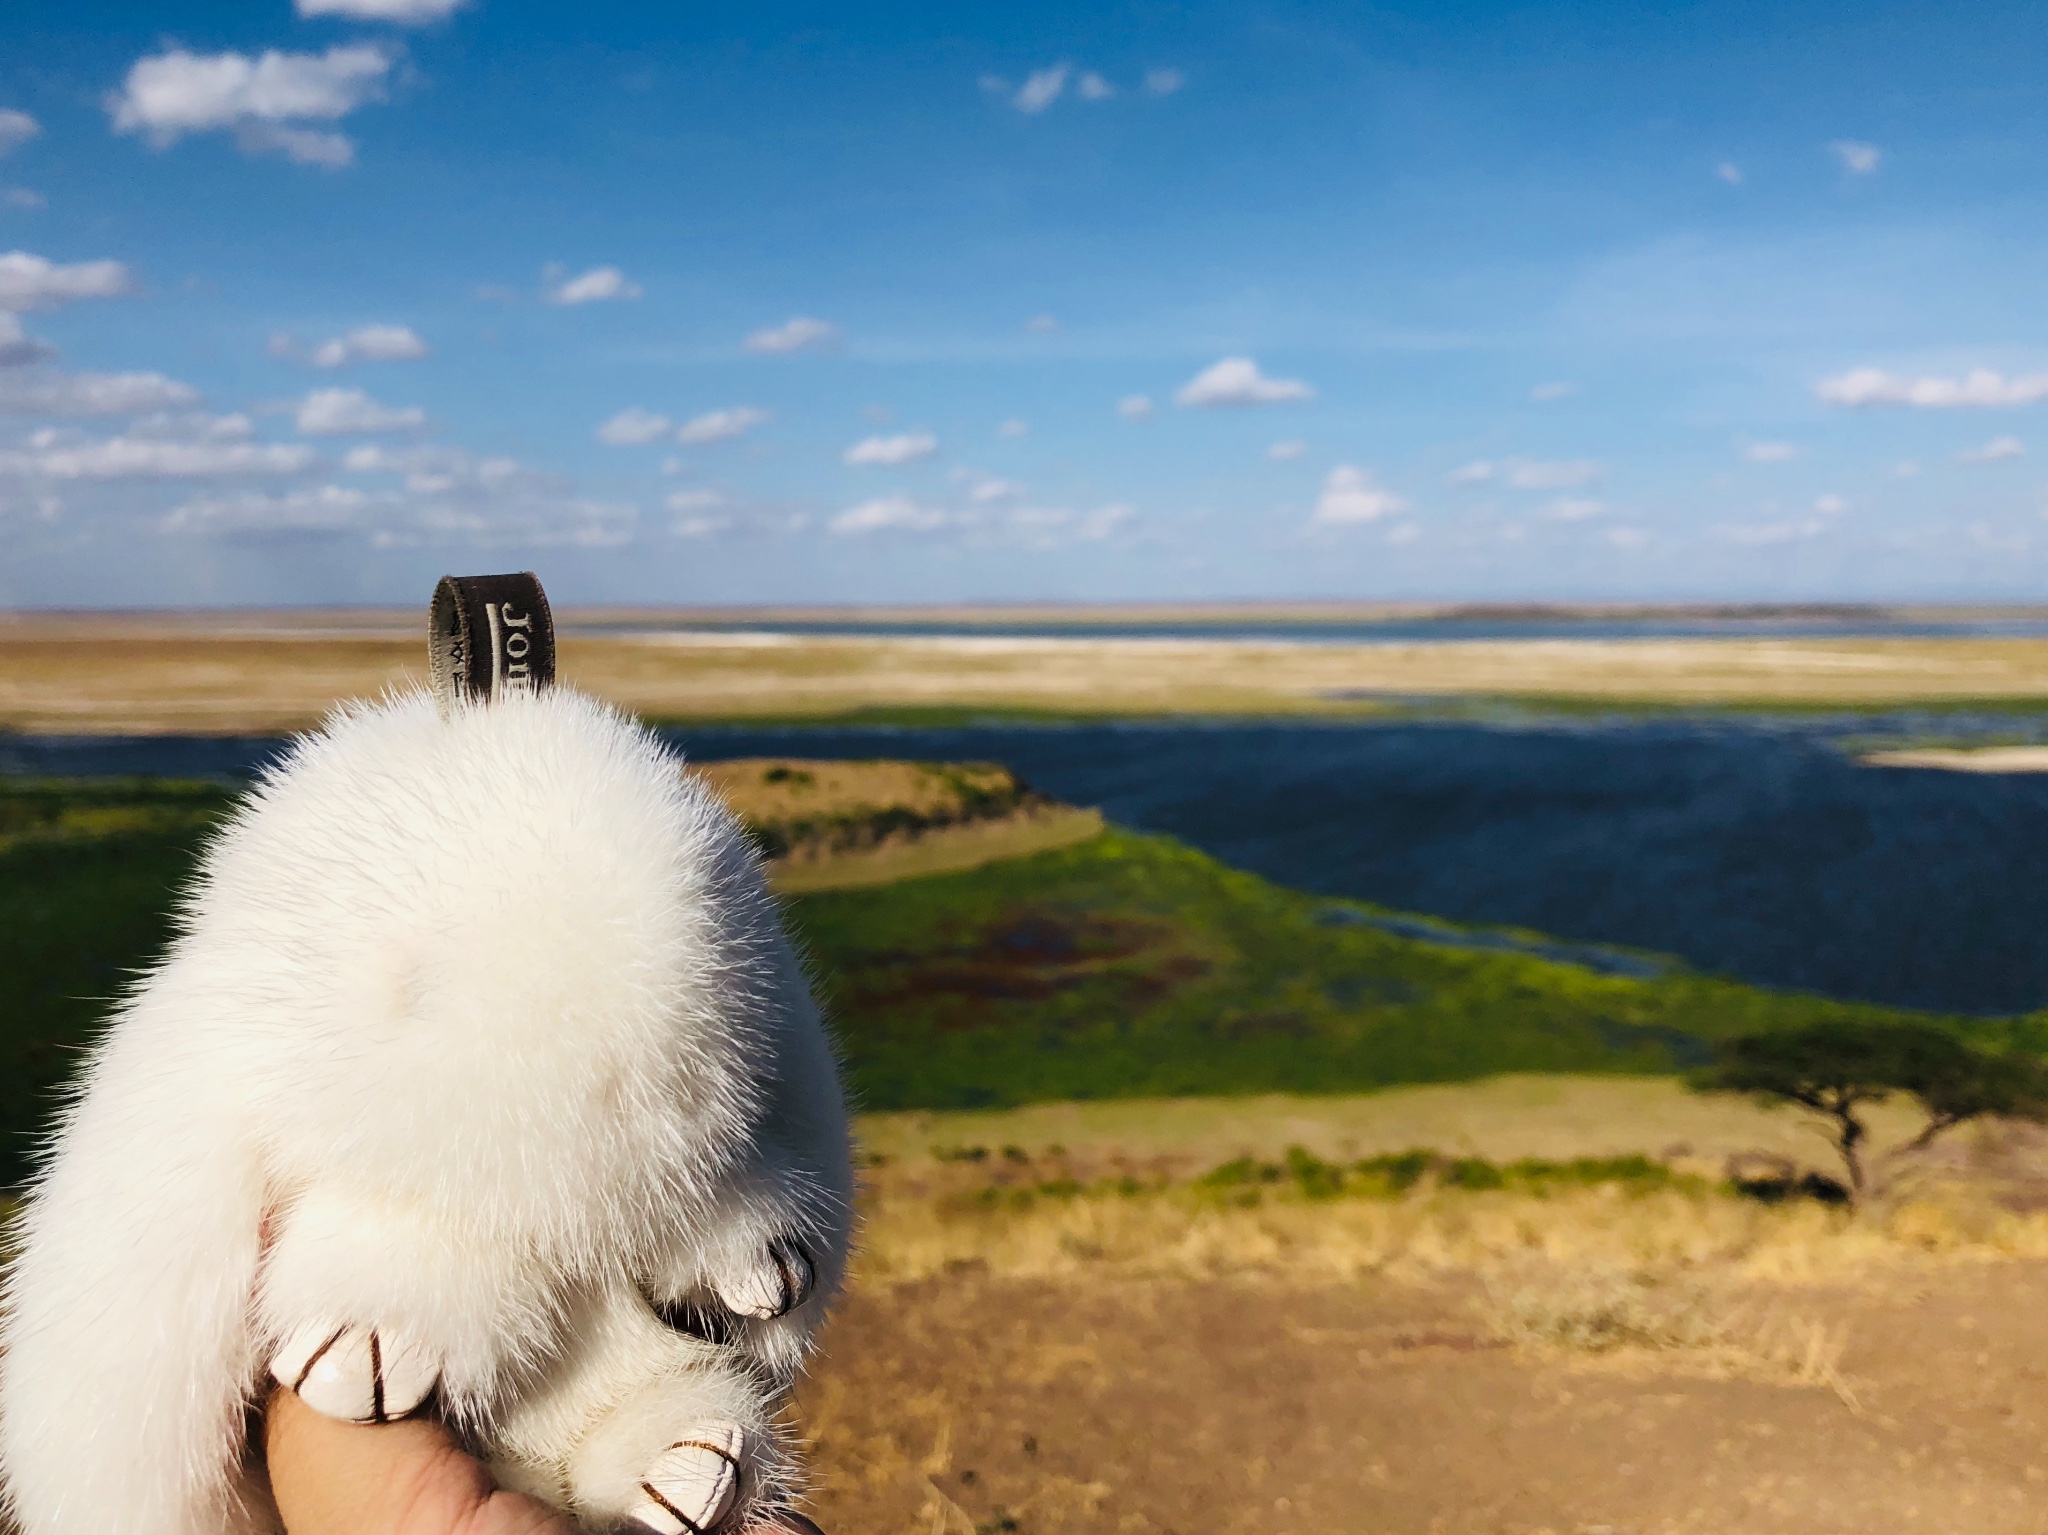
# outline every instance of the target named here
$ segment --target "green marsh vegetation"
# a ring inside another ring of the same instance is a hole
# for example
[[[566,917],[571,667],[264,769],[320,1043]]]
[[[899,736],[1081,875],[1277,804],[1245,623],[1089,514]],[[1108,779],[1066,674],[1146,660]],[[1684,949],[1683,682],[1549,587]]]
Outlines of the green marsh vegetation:
[[[1678,968],[1653,976],[1612,975],[1528,953],[1423,940],[1370,925],[1393,914],[1288,890],[1163,838],[1112,829],[1079,844],[957,872],[792,897],[788,910],[834,1019],[857,1105],[868,1111],[986,1109],[1066,1100],[1358,1093],[1400,1084],[1470,1081],[1507,1072],[1669,1075],[1707,1062],[1716,1041],[1831,1022],[1882,1025],[1918,1015],[1754,988]],[[142,781],[71,784],[0,783],[0,1185],[17,1181],[85,1045],[133,974],[163,949],[172,897],[232,794],[221,786]],[[2048,1018],[2001,1021],[1932,1020],[1941,1027],[2038,1050],[2048,1039]],[[1467,930],[1434,923],[1451,940]]]

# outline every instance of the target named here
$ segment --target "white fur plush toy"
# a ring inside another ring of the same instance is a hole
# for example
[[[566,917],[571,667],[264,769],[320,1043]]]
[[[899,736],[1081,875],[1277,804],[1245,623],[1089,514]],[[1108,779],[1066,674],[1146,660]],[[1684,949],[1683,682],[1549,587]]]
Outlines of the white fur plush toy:
[[[9,1506],[25,1535],[226,1535],[275,1529],[252,1420],[274,1377],[329,1416],[371,1422],[434,1410],[491,1463],[501,1484],[548,1500],[593,1530],[642,1528],[669,1535],[739,1528],[788,1504],[795,1474],[776,1412],[845,1267],[851,1191],[846,1121],[832,1052],[754,855],[735,821],[650,733],[600,702],[554,687],[546,600],[530,576],[444,581],[433,616],[436,690],[343,709],[262,779],[207,851],[171,950],[123,1004],[95,1051],[17,1232],[0,1357],[0,1448]]]

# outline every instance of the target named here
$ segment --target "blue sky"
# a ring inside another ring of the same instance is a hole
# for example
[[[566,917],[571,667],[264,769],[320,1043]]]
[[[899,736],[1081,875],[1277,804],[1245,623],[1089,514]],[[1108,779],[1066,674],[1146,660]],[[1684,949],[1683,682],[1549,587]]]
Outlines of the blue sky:
[[[262,0],[174,7],[15,0],[0,35],[0,604],[416,601],[441,571],[535,567],[563,600],[704,602],[1286,597],[2038,599],[2048,587],[2048,21],[2030,6],[1117,5],[1062,8],[570,6],[513,0]]]

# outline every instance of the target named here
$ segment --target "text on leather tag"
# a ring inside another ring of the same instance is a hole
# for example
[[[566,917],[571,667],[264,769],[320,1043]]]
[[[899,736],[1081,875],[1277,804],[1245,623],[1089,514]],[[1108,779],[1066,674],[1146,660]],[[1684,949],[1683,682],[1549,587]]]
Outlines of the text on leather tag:
[[[555,642],[550,610],[539,580],[531,573],[442,578],[435,591],[430,611],[430,659],[434,692],[444,714],[460,700],[490,702],[515,693],[532,693],[553,684],[555,669]]]

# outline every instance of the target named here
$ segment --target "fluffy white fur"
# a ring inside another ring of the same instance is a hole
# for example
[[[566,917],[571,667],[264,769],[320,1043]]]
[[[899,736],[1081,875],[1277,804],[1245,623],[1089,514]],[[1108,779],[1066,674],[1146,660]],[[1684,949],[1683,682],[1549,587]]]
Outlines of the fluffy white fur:
[[[94,1054],[26,1214],[8,1285],[0,1379],[0,1452],[11,1508],[26,1535],[223,1535],[277,1524],[248,1441],[272,1352],[305,1326],[356,1324],[429,1347],[443,1360],[438,1408],[515,1486],[552,1500],[595,1529],[622,1524],[652,1461],[701,1422],[740,1426],[746,1437],[735,1527],[787,1496],[792,1472],[772,1418],[845,1265],[851,1182],[845,1117],[828,1042],[753,855],[732,819],[651,735],[602,705],[563,689],[439,714],[424,693],[342,711],[262,781],[208,851],[172,951],[127,1001]],[[787,1316],[740,1322],[724,1347],[663,1324],[660,1307],[747,1287],[771,1241],[794,1238],[816,1263],[817,1289]]]

